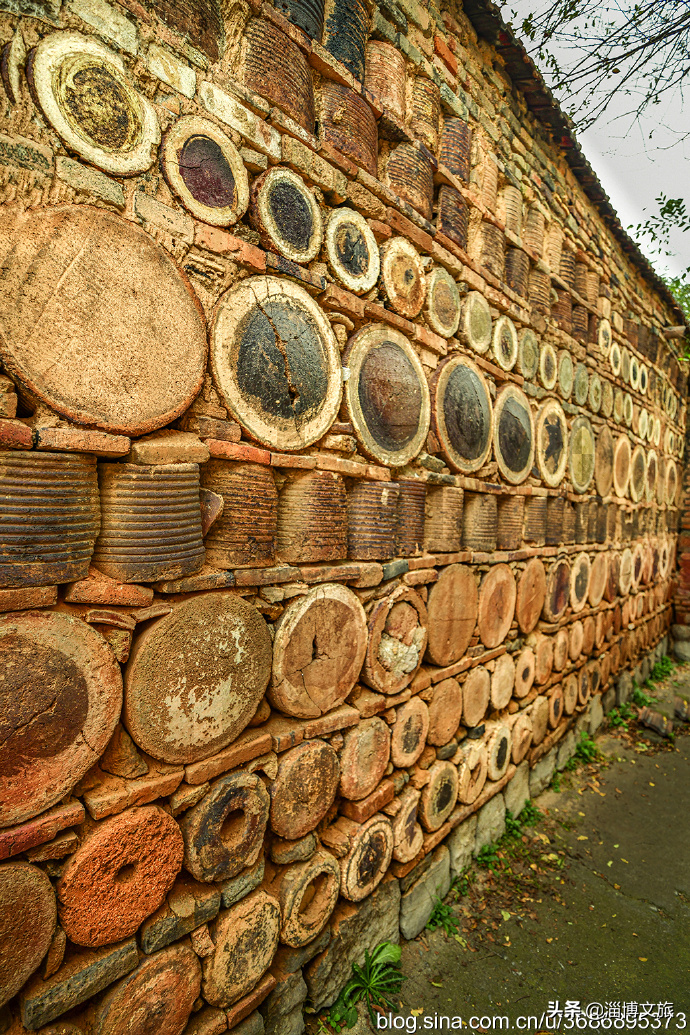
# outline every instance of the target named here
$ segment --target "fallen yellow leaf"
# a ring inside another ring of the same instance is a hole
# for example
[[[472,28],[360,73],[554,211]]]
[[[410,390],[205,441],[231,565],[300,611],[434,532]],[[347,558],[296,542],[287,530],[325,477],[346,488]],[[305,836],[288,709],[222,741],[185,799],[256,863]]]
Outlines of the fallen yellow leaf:
[[[443,987],[442,983],[431,981],[432,986],[436,987],[441,988]]]
[[[588,839],[588,837],[584,835],[581,835],[577,837],[578,842],[579,841],[587,841]]]
[[[642,962],[647,962],[648,960],[648,958],[644,957],[638,957],[638,959]]]
[[[654,787],[655,785],[655,783],[650,781],[649,784],[649,786]]]
[[[411,1009],[410,1012],[413,1016],[419,1016],[424,1013],[424,1008],[418,1008],[416,1009]]]

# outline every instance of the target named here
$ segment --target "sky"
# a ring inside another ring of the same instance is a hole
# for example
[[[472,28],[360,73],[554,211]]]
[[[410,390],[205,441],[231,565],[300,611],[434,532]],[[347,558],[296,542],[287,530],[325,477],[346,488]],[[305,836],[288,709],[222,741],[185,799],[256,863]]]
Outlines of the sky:
[[[585,154],[600,180],[626,231],[644,221],[657,211],[656,197],[662,193],[669,198],[683,198],[690,210],[690,101],[683,107],[681,98],[677,95],[666,98],[640,125],[625,115],[631,102],[629,97],[614,98],[608,110],[590,129],[576,134]],[[671,235],[672,258],[661,258],[640,241],[641,248],[659,272],[677,276],[690,267],[690,232],[677,232]],[[511,9],[525,17],[535,6],[534,0],[511,0],[503,9],[503,16],[509,21]],[[519,36],[518,22],[514,20],[514,27]],[[689,134],[688,140],[682,141],[683,134]]]

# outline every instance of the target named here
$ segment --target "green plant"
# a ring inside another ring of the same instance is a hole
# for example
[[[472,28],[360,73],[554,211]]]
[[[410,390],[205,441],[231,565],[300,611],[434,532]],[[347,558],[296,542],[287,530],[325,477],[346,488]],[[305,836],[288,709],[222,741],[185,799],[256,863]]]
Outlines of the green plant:
[[[566,762],[565,767],[566,770],[571,772],[578,768],[579,760],[575,755]]]
[[[575,753],[578,758],[585,763],[590,763],[596,760],[599,755],[599,752],[593,739],[584,729],[580,734],[580,738],[577,744]]]
[[[651,705],[653,702],[653,698],[647,694],[638,686],[634,685],[630,698],[634,705],[638,707],[645,707]]]
[[[553,777],[551,781],[551,789],[556,792],[561,792],[560,779],[560,772],[555,772]]]
[[[608,724],[613,728],[620,728],[626,731],[628,730],[628,721],[626,720],[630,717],[623,714],[623,708],[617,709],[615,708],[611,710],[608,716]]]
[[[471,884],[475,879],[471,869],[467,868],[454,880],[451,889],[454,895],[455,901],[468,894]]]
[[[665,655],[655,663],[649,678],[647,682],[655,682],[665,680],[670,676],[674,669],[674,664],[670,657]]]
[[[332,1007],[327,1019],[329,1024],[339,1033],[343,1027],[351,1028],[357,1021],[357,1003],[365,1000],[372,1026],[376,1027],[376,1021],[373,1010],[374,1005],[397,1012],[399,1007],[392,997],[399,995],[404,977],[401,971],[401,947],[388,942],[383,942],[374,949],[370,955],[365,949],[363,966],[352,964],[353,976],[347,983]]]
[[[535,826],[543,817],[542,811],[529,800],[528,800],[524,806],[518,817],[518,820],[522,826]]]
[[[482,847],[477,856],[477,860],[480,865],[497,873],[498,857],[498,850],[496,844],[492,843]]]
[[[507,809],[505,815],[505,836],[509,838],[516,838],[521,836],[522,832],[522,825],[519,818],[513,816],[510,810]]]
[[[459,929],[459,923],[450,905],[445,903],[437,893],[432,912],[426,926],[430,929],[442,928],[447,936],[454,936]]]

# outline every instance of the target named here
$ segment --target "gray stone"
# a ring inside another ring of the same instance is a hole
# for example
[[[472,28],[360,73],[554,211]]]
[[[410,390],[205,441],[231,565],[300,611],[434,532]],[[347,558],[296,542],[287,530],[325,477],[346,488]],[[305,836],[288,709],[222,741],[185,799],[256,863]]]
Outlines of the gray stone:
[[[678,661],[685,662],[690,661],[690,642],[680,641],[675,641],[673,648],[673,654]]]
[[[685,625],[673,624],[671,627],[671,634],[674,640],[679,641],[690,641],[690,625]]]
[[[577,740],[574,732],[571,729],[561,740],[557,746],[556,767],[558,771],[563,771],[570,760],[575,755],[577,744]]]
[[[383,579],[388,580],[406,573],[409,569],[409,562],[405,559],[397,559],[383,565]]]
[[[602,706],[603,710],[606,715],[616,706],[616,692],[615,687],[611,686],[602,695]]]
[[[295,862],[308,860],[315,852],[317,843],[314,833],[310,833],[297,841],[288,841],[281,839],[276,839],[271,845],[270,855],[273,862],[279,865],[285,865]]]
[[[662,654],[662,656],[668,654],[669,644],[669,639],[668,635],[665,635],[660,642],[660,646]]]
[[[103,0],[70,0],[68,7],[71,12],[79,17],[94,29],[100,35],[112,41],[122,50],[133,55],[137,53],[137,29],[135,24],[121,12]]]
[[[417,863],[413,869],[400,879],[400,887],[401,895],[404,895],[423,875],[427,871],[431,864],[432,855],[430,854],[423,857],[419,863]]]
[[[303,967],[317,955],[326,949],[331,939],[331,930],[328,925],[316,938],[307,945],[299,948],[294,948],[287,946],[281,946],[274,958],[274,966],[283,973],[292,973]]]
[[[483,847],[499,840],[505,831],[505,805],[503,797],[499,792],[477,812],[477,825],[474,852],[475,858]]]
[[[555,770],[556,758],[556,750],[552,750],[539,760],[531,770],[529,783],[530,789],[530,797],[533,799],[543,792],[550,784]]]
[[[458,742],[454,739],[447,744],[436,748],[436,756],[438,760],[448,760],[454,757],[458,749]]]
[[[401,898],[400,911],[400,932],[405,939],[414,939],[426,926],[438,897],[443,899],[450,889],[451,878],[450,873],[450,852],[446,846],[441,845],[433,852],[431,864],[424,876],[413,885]]]
[[[217,886],[210,884],[203,884],[183,875],[176,882],[162,907],[146,920],[140,931],[140,944],[144,953],[150,954],[179,939],[215,917],[219,911],[221,902],[221,894]]]
[[[291,1012],[277,1019],[274,1026],[271,1028],[266,1027],[265,1031],[271,1035],[301,1035],[305,1030],[305,1023],[302,1005],[299,1005]]]
[[[616,699],[617,706],[620,707],[627,702],[633,689],[632,682],[632,678],[630,672],[626,669],[621,672],[618,676],[615,683]]]
[[[591,700],[578,717],[576,723],[575,728],[579,740],[579,734],[583,731],[589,733],[590,718],[591,710]]]
[[[259,1010],[255,1011],[233,1028],[231,1029],[235,1035],[262,1035],[265,1030],[264,1020]]]
[[[75,189],[95,196],[120,208],[125,206],[125,197],[121,185],[96,169],[84,165],[65,156],[59,156],[56,160],[56,173],[58,178]]]
[[[451,876],[454,880],[472,861],[476,836],[477,818],[476,814],[470,817],[453,830],[445,842],[450,854],[450,866]]]
[[[139,960],[135,938],[102,949],[81,951],[73,955],[50,977],[43,981],[38,975],[25,987],[21,995],[21,1019],[25,1028],[35,1030],[85,1002],[90,998],[120,978],[128,974],[138,966]]]
[[[641,682],[643,685],[650,676],[653,665],[653,661],[647,656],[641,660],[639,668],[640,668]]]
[[[595,734],[603,723],[604,717],[604,711],[600,694],[591,699],[589,731],[591,736]]]
[[[288,975],[278,982],[273,990],[260,1006],[259,1010],[263,1018],[267,1035],[288,1035],[293,1032],[305,1029],[295,1029],[293,1015],[298,1012],[301,1017],[303,1004],[307,996],[307,986],[300,971]]]
[[[332,917],[333,937],[328,949],[317,957],[305,968],[304,975],[313,1007],[317,1011],[332,1004],[351,975],[352,962],[363,962],[365,948],[370,951],[383,941],[399,943],[400,888],[397,880],[391,879],[383,881],[373,893],[360,903],[341,903],[336,909]]]
[[[244,897],[257,887],[262,881],[264,876],[265,862],[263,854],[255,865],[255,866],[242,872],[238,877],[219,883],[223,907],[228,908]]]
[[[530,797],[529,790],[529,765],[527,761],[523,761],[517,768],[513,777],[503,790],[503,796],[506,810],[510,812],[513,817],[517,818]]]

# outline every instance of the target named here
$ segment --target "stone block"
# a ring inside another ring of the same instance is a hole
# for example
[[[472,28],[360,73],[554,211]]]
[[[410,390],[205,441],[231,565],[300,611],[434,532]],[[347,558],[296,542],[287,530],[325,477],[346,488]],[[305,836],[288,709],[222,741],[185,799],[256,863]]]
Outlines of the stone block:
[[[627,702],[632,692],[632,678],[629,670],[623,670],[618,676],[615,682],[616,702],[618,708]]]
[[[219,883],[221,891],[223,907],[227,908],[239,901],[261,884],[264,876],[265,862],[263,854],[254,866],[245,870],[235,878]]]
[[[101,172],[65,156],[58,156],[56,160],[56,174],[58,178],[76,190],[91,194],[119,208],[123,208],[125,204],[125,197],[121,185]]]
[[[162,907],[144,922],[140,932],[140,945],[145,954],[150,954],[179,939],[214,918],[220,909],[221,899],[220,889],[212,884],[204,885],[186,876],[178,878]]]
[[[477,816],[472,815],[454,829],[445,842],[450,854],[450,872],[453,879],[460,875],[466,867],[470,865],[473,857],[476,838]]]
[[[450,850],[442,844],[433,853],[431,864],[425,874],[402,896],[400,906],[400,929],[402,936],[408,939],[415,938],[426,926],[438,897],[443,899],[450,889],[451,880],[450,865]]]
[[[272,842],[270,853],[272,862],[278,865],[286,865],[296,862],[307,861],[314,853],[317,846],[316,837],[312,832],[295,841],[289,841],[277,838]]]
[[[85,1002],[94,995],[138,967],[139,960],[135,939],[129,940],[94,951],[80,951],[71,956],[51,977],[44,980],[37,976],[23,990],[20,1001],[22,1024],[30,1030],[35,1030]]]
[[[601,696],[603,712],[606,716],[616,705],[616,691],[614,687],[609,687]]]
[[[602,724],[604,719],[604,711],[602,703],[601,695],[596,695],[591,701],[589,729],[590,735],[594,736]]]
[[[301,968],[326,949],[331,939],[331,930],[328,925],[316,938],[305,946],[295,948],[283,945],[279,948],[273,963],[274,969],[279,970],[284,974],[293,973]]]
[[[57,586],[49,586],[45,587],[27,587],[0,589],[0,612],[6,612],[53,606],[57,603]]]
[[[563,771],[571,758],[574,757],[577,745],[575,733],[571,730],[562,738],[557,747],[556,764],[557,771]]]
[[[148,49],[146,61],[148,70],[161,81],[189,99],[193,98],[196,92],[196,75],[195,71],[168,51],[153,43]]]
[[[132,55],[137,54],[137,29],[134,23],[120,11],[103,0],[69,0],[68,9],[93,28],[100,35],[115,43],[118,48]]]
[[[307,996],[307,987],[300,970],[286,975],[281,975],[275,986],[259,1008],[264,1020],[264,1025],[267,1035],[289,1035],[293,1032],[305,1030],[302,1023],[302,1029],[296,1029],[294,1016],[297,1012],[301,1017],[303,1004]]]
[[[262,1035],[265,1029],[262,1015],[257,1009],[245,1019],[232,1028],[234,1035]]]
[[[674,640],[690,641],[690,625],[685,625],[673,624],[671,627],[671,634]]]
[[[166,429],[133,441],[127,460],[131,463],[146,465],[164,465],[182,463],[203,464],[210,458],[209,448],[196,434],[172,429]]]
[[[384,880],[371,895],[359,904],[341,902],[333,914],[332,923],[333,936],[328,948],[311,962],[303,971],[313,1006],[317,1010],[331,1005],[350,976],[353,962],[362,963],[365,949],[370,951],[383,941],[399,942],[400,889],[397,880]]]
[[[194,224],[192,219],[183,212],[166,205],[140,190],[134,194],[134,206],[136,214],[142,219],[153,224],[175,238],[178,238],[190,244],[194,238]]]
[[[505,806],[503,795],[499,793],[489,800],[477,813],[477,824],[474,851],[475,858],[484,846],[498,841],[505,831]]]
[[[223,1010],[208,1006],[201,1009],[197,1014],[193,1014],[184,1032],[184,1035],[220,1035],[227,1030],[227,1019]]]
[[[274,162],[281,161],[281,137],[277,130],[263,122],[256,114],[241,104],[231,95],[210,82],[202,82],[199,88],[199,98],[203,107],[222,122],[238,133],[251,145]]]
[[[33,430],[20,420],[0,418],[0,447],[12,449],[31,449],[33,445]],[[0,158],[2,153],[0,149]]]
[[[649,677],[653,666],[653,660],[648,656],[641,660],[639,667],[640,673],[640,685],[644,684]]]
[[[543,792],[550,784],[554,774],[556,766],[556,762],[557,748],[549,752],[537,762],[531,771],[529,784],[530,788],[530,797],[533,799]]]
[[[506,811],[507,809],[515,819],[519,815],[530,797],[529,788],[529,764],[524,760],[518,767],[513,777],[504,789],[503,794]]]

